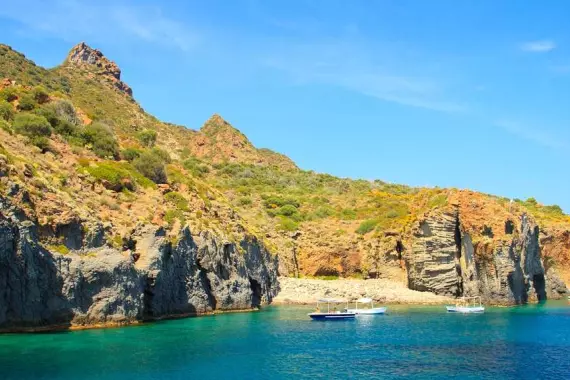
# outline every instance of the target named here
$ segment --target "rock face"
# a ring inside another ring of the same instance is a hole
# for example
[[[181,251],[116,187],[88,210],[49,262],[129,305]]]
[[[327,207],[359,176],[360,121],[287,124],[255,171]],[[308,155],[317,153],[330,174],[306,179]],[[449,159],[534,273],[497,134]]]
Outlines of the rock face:
[[[67,58],[68,62],[75,65],[89,65],[97,69],[98,74],[109,80],[116,88],[132,97],[132,89],[125,83],[121,81],[121,71],[116,63],[106,58],[101,51],[92,48],[82,42],[72,48]]]
[[[505,221],[506,238],[498,242],[490,238],[473,243],[471,235],[463,231],[458,211],[452,212],[434,212],[419,222],[415,229],[412,241],[412,248],[405,255],[408,278],[408,285],[410,289],[433,292],[437,294],[453,296],[480,296],[487,302],[506,304],[519,304],[531,301],[541,301],[551,298],[559,298],[566,293],[566,286],[558,277],[552,268],[545,269],[541,253],[542,249],[539,242],[539,228],[527,215],[523,216],[518,225],[511,221]]]
[[[39,234],[35,224],[25,218],[21,212],[0,197],[0,331],[57,326],[108,324],[126,324],[142,320],[162,318],[182,314],[198,314],[217,310],[250,309],[270,302],[279,289],[277,275],[278,259],[269,254],[255,238],[247,237],[238,244],[225,242],[207,231],[194,238],[186,227],[176,243],[169,241],[160,227],[139,226],[125,243],[129,249],[122,252],[106,247],[88,248],[102,240],[87,233],[84,240],[88,242],[83,249],[66,255],[50,252],[39,244]]]

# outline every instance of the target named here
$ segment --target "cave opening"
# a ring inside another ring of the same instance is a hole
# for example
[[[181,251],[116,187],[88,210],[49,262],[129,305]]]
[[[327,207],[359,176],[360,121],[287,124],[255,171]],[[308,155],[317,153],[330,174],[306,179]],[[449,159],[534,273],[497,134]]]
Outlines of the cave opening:
[[[404,247],[401,241],[399,239],[396,244],[396,245],[395,249],[398,254],[398,259],[401,260],[402,258],[402,253],[404,249]]]
[[[492,227],[485,225],[484,224],[482,231],[482,235],[493,239],[494,235]]]
[[[515,226],[513,222],[511,220],[507,220],[505,223],[505,234],[512,235],[514,231]]]
[[[542,302],[547,300],[546,289],[546,283],[545,279],[544,274],[535,274],[533,277],[533,285],[537,298],[539,302]]]
[[[250,277],[249,279],[251,291],[252,291],[252,299],[251,306],[257,308],[261,306],[262,292],[262,288],[260,283],[254,279]]]

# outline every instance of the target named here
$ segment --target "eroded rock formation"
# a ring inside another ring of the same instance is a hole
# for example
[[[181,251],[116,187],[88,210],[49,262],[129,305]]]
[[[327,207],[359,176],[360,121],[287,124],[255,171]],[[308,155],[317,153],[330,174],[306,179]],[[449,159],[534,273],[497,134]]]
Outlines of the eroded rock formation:
[[[523,215],[520,221],[505,220],[505,238],[498,240],[492,238],[492,230],[488,227],[478,241],[474,242],[470,234],[464,230],[458,210],[452,211],[447,210],[431,213],[418,223],[413,234],[411,248],[405,255],[409,288],[449,296],[480,296],[487,302],[507,304],[519,304],[531,301],[541,301],[551,298],[559,298],[566,293],[566,286],[558,277],[553,268],[548,268],[543,264],[542,249],[539,240],[540,229],[529,216]]]
[[[122,92],[132,96],[132,89],[125,83],[121,79],[121,71],[118,65],[114,62],[105,57],[101,51],[92,48],[83,42],[73,47],[68,55],[67,61],[72,64],[77,65],[89,65],[89,67],[96,68],[98,74],[104,77]]]
[[[0,197],[0,330],[76,325],[123,324],[178,315],[193,315],[217,310],[250,309],[271,301],[278,291],[277,258],[269,254],[255,238],[246,236],[238,245],[224,240],[208,232],[193,236],[188,228],[183,229],[176,242],[169,240],[161,228],[150,226],[138,226],[126,240],[124,251],[97,245],[103,241],[86,232],[81,240],[89,243],[75,253],[63,254],[49,251],[40,244],[38,229],[33,221],[27,220],[19,210]]]

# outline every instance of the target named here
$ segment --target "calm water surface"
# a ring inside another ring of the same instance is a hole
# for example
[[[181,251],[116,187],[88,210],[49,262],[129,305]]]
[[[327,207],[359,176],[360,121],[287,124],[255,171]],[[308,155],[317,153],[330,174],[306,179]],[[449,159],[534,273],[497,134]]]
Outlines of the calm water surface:
[[[127,328],[56,333],[13,335],[0,335],[0,379],[139,379],[241,378],[256,379],[359,377],[388,379],[405,377],[423,379],[453,378],[472,379],[523,379],[570,378],[570,307],[565,303],[550,302],[546,304],[513,308],[493,308],[483,315],[463,315],[447,314],[443,307],[419,307],[391,306],[385,316],[365,317],[352,321],[313,322],[305,315],[310,309],[302,307],[269,307],[258,313],[231,314],[162,322]]]

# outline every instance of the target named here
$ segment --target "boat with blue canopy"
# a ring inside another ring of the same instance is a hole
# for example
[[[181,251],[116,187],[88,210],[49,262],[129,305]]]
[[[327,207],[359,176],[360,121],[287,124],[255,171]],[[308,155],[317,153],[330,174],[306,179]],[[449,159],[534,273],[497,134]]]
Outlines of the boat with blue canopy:
[[[346,311],[348,307],[348,301],[332,299],[319,299],[317,302],[317,306],[316,311],[308,314],[311,319],[316,320],[337,320],[354,319],[356,314],[355,313]],[[343,310],[337,310],[339,304],[346,304],[346,308]],[[326,309],[324,308],[326,303]]]

